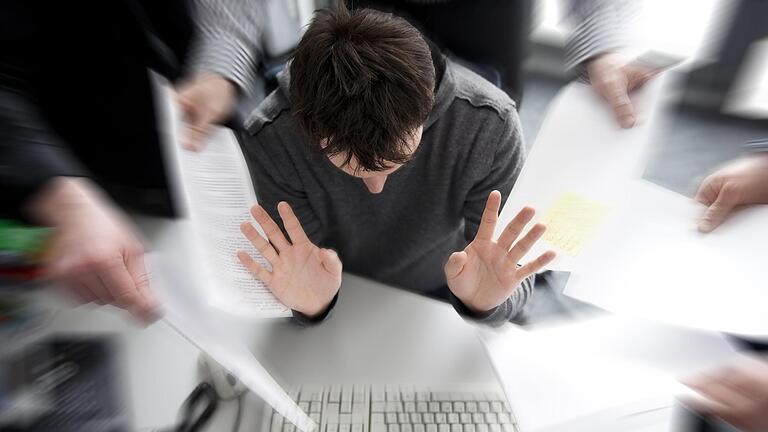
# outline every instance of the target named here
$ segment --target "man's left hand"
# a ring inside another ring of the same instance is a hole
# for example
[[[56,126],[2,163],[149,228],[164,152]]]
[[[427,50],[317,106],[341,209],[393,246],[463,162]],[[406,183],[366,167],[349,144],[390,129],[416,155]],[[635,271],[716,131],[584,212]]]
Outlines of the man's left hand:
[[[532,220],[535,212],[531,207],[523,208],[508,225],[496,241],[492,239],[496,226],[502,195],[497,191],[492,191],[488,198],[475,239],[463,251],[452,253],[444,269],[449,289],[465,306],[475,313],[483,313],[493,309],[505,301],[517,288],[525,278],[538,271],[555,258],[554,251],[547,251],[532,261],[518,268],[518,261],[524,257],[546,230],[544,224],[536,224],[522,238],[518,239],[526,225]]]

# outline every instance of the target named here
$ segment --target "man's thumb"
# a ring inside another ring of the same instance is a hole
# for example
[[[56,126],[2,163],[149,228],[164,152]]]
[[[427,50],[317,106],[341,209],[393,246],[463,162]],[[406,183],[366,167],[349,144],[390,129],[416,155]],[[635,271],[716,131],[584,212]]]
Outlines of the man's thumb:
[[[701,220],[698,227],[701,232],[707,233],[712,231],[720,225],[732,211],[736,204],[732,195],[724,186],[720,191],[715,201],[709,206]]]
[[[330,249],[321,249],[320,254],[321,261],[322,265],[326,271],[333,275],[339,275],[342,271],[342,264],[336,252]]]
[[[447,279],[451,279],[457,277],[462,271],[467,260],[467,256],[466,252],[462,251],[451,254],[446,264],[444,269],[445,273]]]

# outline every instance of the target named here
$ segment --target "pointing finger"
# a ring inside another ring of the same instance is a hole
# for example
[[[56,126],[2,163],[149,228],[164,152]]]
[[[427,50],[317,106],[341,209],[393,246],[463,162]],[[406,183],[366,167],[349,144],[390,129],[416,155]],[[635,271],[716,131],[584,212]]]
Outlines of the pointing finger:
[[[251,209],[251,214],[256,220],[258,224],[262,227],[270,242],[276,249],[278,253],[289,245],[288,242],[277,224],[267,212],[264,208],[259,205],[254,205]]]
[[[498,218],[498,216],[501,200],[501,195],[499,191],[494,190],[490,194],[487,200],[485,208],[483,212],[477,234],[475,238],[478,240],[491,241]]]
[[[298,219],[289,204],[283,201],[278,204],[278,211],[282,219],[285,228],[293,245],[300,245],[310,242],[304,231]]]

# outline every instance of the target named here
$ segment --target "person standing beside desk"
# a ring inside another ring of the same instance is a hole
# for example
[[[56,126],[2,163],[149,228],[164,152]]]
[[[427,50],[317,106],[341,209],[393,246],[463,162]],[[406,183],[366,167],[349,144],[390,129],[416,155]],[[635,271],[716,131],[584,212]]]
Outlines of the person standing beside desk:
[[[97,2],[61,2],[50,0],[11,0],[0,2],[0,182],[3,192],[0,198],[0,216],[17,218],[57,228],[46,273],[82,303],[111,304],[125,309],[144,321],[152,318],[155,305],[144,266],[142,243],[120,208],[110,199],[110,195],[122,205],[157,214],[172,214],[154,111],[154,99],[147,71],[148,67],[172,79],[186,78],[178,87],[178,97],[190,130],[184,134],[190,147],[200,140],[211,122],[223,121],[231,114],[237,89],[246,91],[254,74],[254,57],[257,53],[259,0],[198,0],[194,11],[186,0]]]
[[[335,303],[344,262],[347,271],[418,292],[449,298],[462,315],[490,324],[501,324],[520,313],[531,293],[533,274],[555,257],[551,251],[520,267],[516,264],[543,234],[546,227],[539,223],[521,236],[534,211],[525,207],[494,242],[492,238],[502,201],[509,193],[522,167],[524,148],[515,104],[501,90],[432,49],[418,31],[404,19],[370,9],[347,10],[343,3],[337,9],[318,12],[303,37],[288,68],[280,77],[280,86],[250,116],[241,139],[260,203],[251,212],[270,240],[263,239],[249,223],[243,223],[243,231],[271,264],[271,271],[260,266],[246,252],[238,253],[243,264],[301,319],[315,321],[324,318]]]
[[[749,359],[721,370],[691,379],[685,383],[706,397],[708,401],[694,404],[695,408],[704,413],[713,415],[722,419],[744,431],[757,432],[768,430],[768,358],[764,352],[761,358]],[[728,164],[705,179],[699,188],[696,199],[708,207],[699,224],[699,230],[706,233],[713,231],[725,220],[732,211],[744,205],[768,204],[768,140],[749,142],[748,147],[753,153]]]

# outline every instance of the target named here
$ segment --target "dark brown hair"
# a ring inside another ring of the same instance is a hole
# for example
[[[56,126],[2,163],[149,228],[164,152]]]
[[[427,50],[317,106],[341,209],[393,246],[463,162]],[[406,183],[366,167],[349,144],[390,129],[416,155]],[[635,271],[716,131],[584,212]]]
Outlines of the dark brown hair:
[[[347,164],[354,155],[360,169],[379,171],[388,168],[389,163],[405,163],[412,151],[407,143],[413,131],[425,122],[432,108],[435,79],[435,71],[429,47],[419,32],[404,19],[370,9],[357,9],[350,12],[341,0],[338,7],[317,12],[295,51],[290,68],[291,77],[290,90],[293,112],[311,147],[328,155],[345,154]],[[327,138],[327,146],[322,149],[321,142]]]

